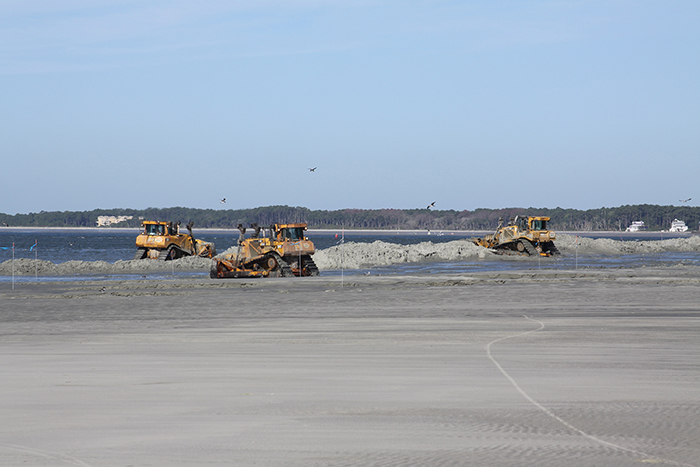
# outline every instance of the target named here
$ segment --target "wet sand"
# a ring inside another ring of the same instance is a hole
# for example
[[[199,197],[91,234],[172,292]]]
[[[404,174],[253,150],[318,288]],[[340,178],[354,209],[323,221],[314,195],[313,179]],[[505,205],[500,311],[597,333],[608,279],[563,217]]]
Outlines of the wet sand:
[[[0,283],[0,414],[0,465],[159,466],[221,465],[294,466],[358,465],[379,466],[471,465],[486,466],[624,466],[655,465],[700,466],[700,269],[693,267],[569,272],[539,271],[461,275],[316,277],[302,279],[21,283],[13,291],[8,283]]]

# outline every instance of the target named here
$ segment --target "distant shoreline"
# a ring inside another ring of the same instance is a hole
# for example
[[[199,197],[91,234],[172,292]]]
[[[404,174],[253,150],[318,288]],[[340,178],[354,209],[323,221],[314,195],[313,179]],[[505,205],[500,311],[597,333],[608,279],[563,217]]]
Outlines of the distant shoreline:
[[[309,235],[357,235],[419,235],[464,237],[477,236],[493,233],[493,230],[468,231],[464,230],[427,230],[363,229],[308,229]],[[554,231],[559,234],[586,236],[599,236],[644,237],[657,237],[661,236],[674,237],[685,237],[698,234],[697,231],[676,232],[660,231],[643,231],[639,232],[617,231]],[[34,227],[9,226],[0,228],[0,232],[7,231],[89,231],[101,232],[116,231],[137,233],[142,229],[133,227]],[[215,233],[229,233],[238,235],[238,230],[234,228],[195,228],[194,233],[198,232]]]

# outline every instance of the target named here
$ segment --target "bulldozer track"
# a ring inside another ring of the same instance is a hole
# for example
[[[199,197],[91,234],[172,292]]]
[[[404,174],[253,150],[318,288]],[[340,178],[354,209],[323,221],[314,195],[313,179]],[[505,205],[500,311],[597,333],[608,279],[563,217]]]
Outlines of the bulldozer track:
[[[561,254],[553,242],[547,242],[547,244],[546,244],[548,248],[544,251],[549,252],[550,255],[559,255]]]
[[[491,249],[494,252],[499,255],[531,256],[536,256],[540,255],[532,243],[527,240],[520,240],[518,241],[500,245],[496,247]],[[522,250],[518,249],[522,247]]]
[[[165,249],[160,251],[158,259],[164,261],[175,259],[180,256],[179,254],[179,250],[176,246],[172,245],[171,245]]]
[[[271,253],[270,255],[275,258],[278,264],[280,272],[282,277],[293,277],[294,275],[293,271],[289,263],[276,253]]]
[[[147,252],[147,249],[145,248],[139,247],[136,252],[133,258],[135,260],[139,260],[144,258]]]
[[[310,255],[304,255],[303,254],[302,259],[304,265],[308,271],[310,276],[318,276],[319,274],[319,270],[315,263]]]
[[[535,247],[530,241],[526,240],[521,240],[529,256],[539,256],[539,253]]]
[[[167,260],[171,250],[171,247],[167,247],[169,248],[164,249],[159,252],[158,260],[162,260],[163,261]]]

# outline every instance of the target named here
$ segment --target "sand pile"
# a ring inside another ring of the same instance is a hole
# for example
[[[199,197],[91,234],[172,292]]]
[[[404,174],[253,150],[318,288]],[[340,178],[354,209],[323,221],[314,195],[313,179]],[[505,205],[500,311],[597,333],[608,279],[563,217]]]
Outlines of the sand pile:
[[[93,274],[122,274],[152,272],[177,270],[182,271],[208,271],[211,265],[211,259],[196,257],[186,257],[172,261],[140,260],[118,261],[112,264],[104,261],[68,261],[63,263],[55,264],[49,261],[22,258],[14,260],[14,275],[32,275],[36,274],[46,276]],[[0,275],[11,275],[13,268],[12,259],[0,263]]]
[[[315,263],[321,270],[338,269],[358,269],[368,267],[427,261],[440,261],[474,259],[492,254],[489,250],[475,246],[471,241],[459,240],[446,243],[439,243],[425,242],[413,245],[405,245],[376,241],[372,243],[363,243],[349,242],[322,250],[317,250],[313,257]],[[237,247],[233,246],[216,257],[222,257],[228,254],[236,255]]]
[[[403,245],[376,241],[372,243],[360,243],[350,242],[323,250],[317,251],[313,258],[319,269],[338,269],[342,267],[350,269],[406,263],[430,261],[451,261],[481,258],[494,255],[489,250],[475,245],[470,240],[457,240],[452,242],[440,243],[424,242],[412,245]]]
[[[454,261],[486,258],[499,259],[491,251],[475,245],[468,239],[441,243],[425,242],[413,245],[402,245],[376,241],[372,243],[358,243],[350,242],[318,251],[314,256],[314,260],[320,269],[339,269],[343,267],[351,269],[406,263],[430,261]],[[613,255],[700,251],[700,237],[697,236],[664,240],[636,241],[623,241],[604,238],[594,239],[563,234],[558,234],[555,244],[563,255]]]
[[[238,250],[238,246],[237,245],[231,247],[224,251],[216,255],[217,258],[222,258],[227,255],[234,255],[236,254]]]
[[[664,240],[634,241],[623,241],[606,238],[593,239],[584,237],[564,234],[558,234],[555,243],[562,254],[573,254],[578,248],[578,254],[591,255],[613,255],[659,253],[664,252],[681,252],[700,251],[700,236],[683,237]]]

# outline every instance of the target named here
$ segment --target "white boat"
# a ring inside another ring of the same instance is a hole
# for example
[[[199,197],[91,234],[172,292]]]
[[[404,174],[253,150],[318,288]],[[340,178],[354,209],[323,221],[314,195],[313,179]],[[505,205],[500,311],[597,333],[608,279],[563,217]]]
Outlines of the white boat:
[[[685,223],[686,222],[676,219],[675,218],[670,229],[669,228],[669,232],[685,232],[689,229],[688,228]]]
[[[631,225],[627,227],[626,231],[629,232],[635,232],[643,230],[647,229],[646,228],[643,221],[633,221]]]

